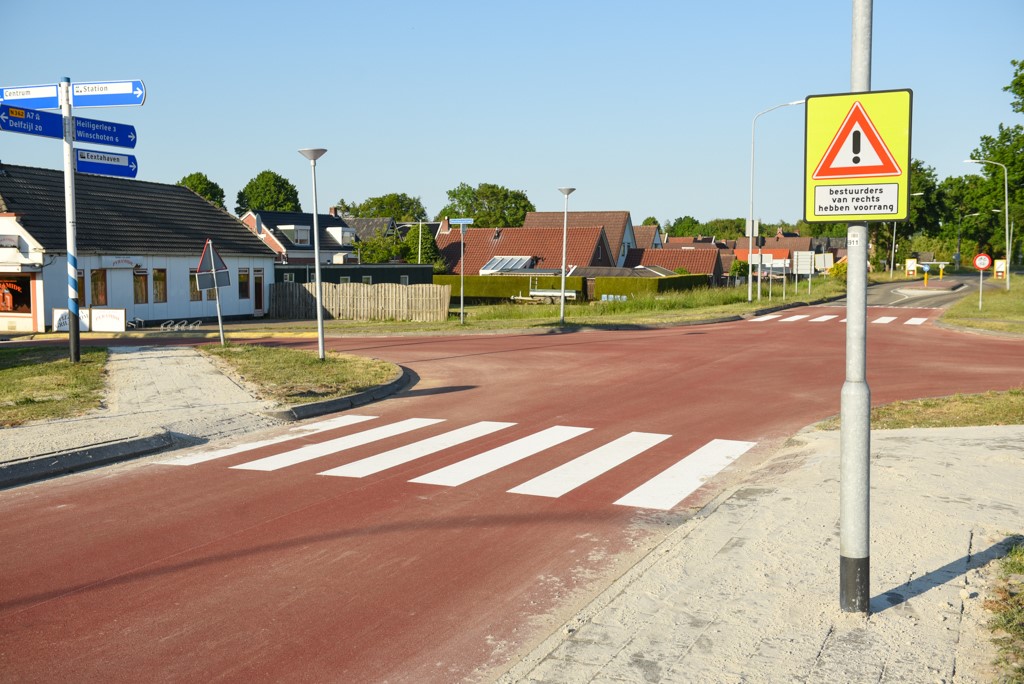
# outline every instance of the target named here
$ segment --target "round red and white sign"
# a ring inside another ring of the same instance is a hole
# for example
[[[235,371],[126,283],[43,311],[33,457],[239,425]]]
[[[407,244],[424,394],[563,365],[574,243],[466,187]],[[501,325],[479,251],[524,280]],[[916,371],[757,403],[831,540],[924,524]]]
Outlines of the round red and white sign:
[[[976,255],[973,262],[976,269],[981,270],[985,270],[989,268],[992,264],[992,260],[990,256],[983,253]]]

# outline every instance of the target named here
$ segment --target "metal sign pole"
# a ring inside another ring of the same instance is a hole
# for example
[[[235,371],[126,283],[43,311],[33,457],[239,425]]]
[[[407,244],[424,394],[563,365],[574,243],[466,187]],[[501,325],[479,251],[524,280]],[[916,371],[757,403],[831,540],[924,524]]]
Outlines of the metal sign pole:
[[[70,79],[65,76],[59,85],[59,98],[63,122],[63,154],[65,189],[66,236],[69,320],[68,324],[70,362],[75,363],[80,362],[80,323],[76,237],[75,178],[75,168],[73,144],[75,131],[71,108]]]
[[[866,222],[855,222],[848,225],[847,315],[846,338],[846,377],[841,393],[840,472],[840,603],[843,611],[869,613],[869,569],[870,427],[870,390],[866,380],[867,259],[868,231]],[[869,92],[871,83],[872,0],[853,0],[851,80],[851,92]]]

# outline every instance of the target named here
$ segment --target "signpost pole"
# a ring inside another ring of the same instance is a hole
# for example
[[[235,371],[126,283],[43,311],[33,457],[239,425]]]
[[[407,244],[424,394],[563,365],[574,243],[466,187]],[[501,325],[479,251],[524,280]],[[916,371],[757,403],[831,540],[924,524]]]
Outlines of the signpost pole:
[[[984,270],[979,270],[979,311],[983,310],[982,309],[983,303],[983,280]]]
[[[75,131],[71,108],[70,79],[65,76],[59,85],[59,99],[63,121],[63,154],[65,189],[67,269],[68,286],[69,336],[69,353],[71,363],[80,362],[80,324],[76,238],[75,177],[75,165],[73,143]]]
[[[870,390],[866,380],[867,222],[860,221],[848,224],[847,316],[846,337],[846,377],[841,393],[840,470],[840,605],[844,612],[869,613],[869,504],[870,470]],[[871,87],[872,0],[853,0],[851,80],[851,92],[869,92]]]

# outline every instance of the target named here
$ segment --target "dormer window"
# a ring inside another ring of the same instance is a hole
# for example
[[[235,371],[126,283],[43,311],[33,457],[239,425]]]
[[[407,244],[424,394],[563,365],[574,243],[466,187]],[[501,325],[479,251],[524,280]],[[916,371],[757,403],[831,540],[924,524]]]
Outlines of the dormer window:
[[[310,228],[303,226],[296,226],[294,243],[297,245],[310,245]]]

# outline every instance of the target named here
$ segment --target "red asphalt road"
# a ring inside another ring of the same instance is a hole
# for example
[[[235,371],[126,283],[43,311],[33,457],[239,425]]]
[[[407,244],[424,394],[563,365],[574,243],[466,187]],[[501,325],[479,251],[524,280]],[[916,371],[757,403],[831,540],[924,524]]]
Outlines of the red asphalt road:
[[[845,326],[840,322],[803,322],[744,322],[668,329],[557,334],[328,339],[329,348],[396,361],[416,373],[419,382],[397,397],[348,412],[377,419],[192,466],[169,466],[153,458],[0,492],[0,672],[4,681],[242,681],[446,682],[489,678],[544,636],[710,495],[701,491],[669,513],[615,506],[612,502],[714,438],[759,442],[739,463],[749,465],[802,426],[837,412],[845,370]],[[874,402],[1024,386],[1024,343],[903,323],[912,316],[935,318],[936,310],[871,308],[868,317],[898,316],[892,324],[869,325],[868,378]],[[631,431],[670,434],[669,440],[557,499],[511,494],[506,490]],[[411,483],[415,477],[554,425],[589,427],[592,431],[457,488]],[[362,479],[316,476],[324,470],[481,420],[514,422],[511,428]],[[444,419],[435,425],[273,472],[229,469],[270,454],[414,417]],[[815,307],[786,312],[811,315],[846,313],[840,308]]]

